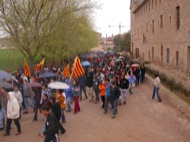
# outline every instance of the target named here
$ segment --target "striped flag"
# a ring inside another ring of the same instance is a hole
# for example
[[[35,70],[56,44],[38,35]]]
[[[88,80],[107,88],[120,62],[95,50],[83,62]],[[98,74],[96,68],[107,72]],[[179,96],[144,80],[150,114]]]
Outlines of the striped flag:
[[[35,70],[36,71],[40,71],[42,68],[44,64],[45,60],[45,57],[41,62],[36,65]]]
[[[31,73],[25,58],[24,59],[24,72],[27,77],[30,77],[31,75]]]
[[[66,77],[70,77],[70,68],[68,63],[67,65],[64,69],[63,72],[63,76]]]
[[[74,61],[73,67],[72,70],[72,75],[74,78],[78,78],[78,77],[83,75],[85,73],[83,68],[80,62],[80,60],[78,56],[77,56]]]

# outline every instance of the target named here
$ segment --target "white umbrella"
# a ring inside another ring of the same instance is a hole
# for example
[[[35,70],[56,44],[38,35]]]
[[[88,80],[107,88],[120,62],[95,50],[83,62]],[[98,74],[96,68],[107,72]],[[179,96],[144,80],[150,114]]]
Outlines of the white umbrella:
[[[55,82],[51,82],[49,85],[48,83],[48,87],[54,89],[69,89],[69,86],[65,83],[56,81]]]
[[[139,67],[141,65],[134,63],[136,64],[132,64],[131,67]]]

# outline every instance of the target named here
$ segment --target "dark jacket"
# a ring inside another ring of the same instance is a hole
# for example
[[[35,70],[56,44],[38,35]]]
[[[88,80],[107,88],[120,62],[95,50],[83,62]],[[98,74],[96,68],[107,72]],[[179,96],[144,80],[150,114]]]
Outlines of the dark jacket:
[[[52,111],[54,114],[57,120],[59,121],[61,117],[61,108],[59,103],[57,101],[56,103],[52,105]]]
[[[89,71],[87,74],[87,85],[88,87],[92,87],[93,85],[93,72]]]
[[[120,81],[120,88],[123,89],[128,89],[129,86],[129,82],[126,78],[122,78]]]
[[[93,81],[93,89],[95,90],[99,90],[99,86],[100,80],[97,75],[95,75]]]
[[[81,75],[78,79],[80,88],[81,87],[85,87],[87,82],[86,76],[84,75],[82,77]]]
[[[113,88],[111,85],[110,96],[111,101],[112,100],[119,99],[120,93],[119,87],[115,85]]]
[[[138,68],[134,71],[134,75],[138,78],[139,78],[141,74],[141,70]]]
[[[35,97],[34,95],[35,104],[35,108],[40,108],[41,104],[40,106],[41,96],[41,88],[39,87],[35,87],[34,89]]]
[[[44,135],[55,136],[53,135],[58,134],[59,126],[57,125],[59,125],[57,120],[54,114],[55,113],[50,113],[47,117],[46,124],[45,122],[46,127],[45,131],[43,133]]]

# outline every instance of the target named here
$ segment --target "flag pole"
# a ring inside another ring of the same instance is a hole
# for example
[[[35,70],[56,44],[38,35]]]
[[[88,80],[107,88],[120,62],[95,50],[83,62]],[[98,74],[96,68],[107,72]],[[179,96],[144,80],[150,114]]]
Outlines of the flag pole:
[[[73,72],[72,72],[69,78],[68,84],[70,84],[70,82]]]

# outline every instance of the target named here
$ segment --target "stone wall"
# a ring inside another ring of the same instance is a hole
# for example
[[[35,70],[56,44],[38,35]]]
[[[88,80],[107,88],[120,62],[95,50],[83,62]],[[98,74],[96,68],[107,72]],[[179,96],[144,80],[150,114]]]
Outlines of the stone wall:
[[[137,50],[139,50],[139,58],[145,61],[150,61],[155,64],[159,63],[170,68],[177,69],[180,71],[190,72],[190,19],[189,14],[190,16],[189,0],[144,0],[144,2],[140,5],[138,9],[134,6],[134,8],[131,4],[131,50],[134,56],[138,57]],[[178,5],[180,9],[180,29],[177,28],[177,9]],[[176,57],[178,52],[178,58]]]

